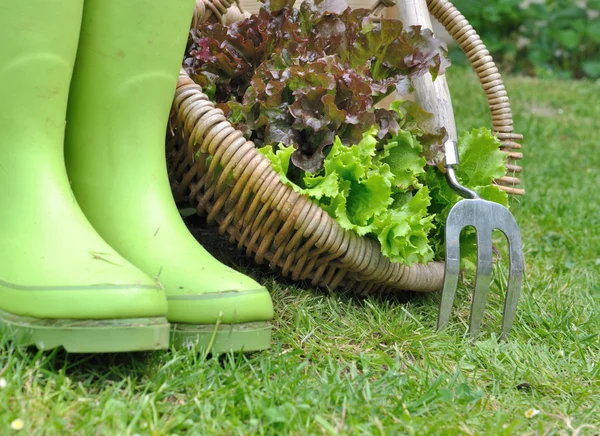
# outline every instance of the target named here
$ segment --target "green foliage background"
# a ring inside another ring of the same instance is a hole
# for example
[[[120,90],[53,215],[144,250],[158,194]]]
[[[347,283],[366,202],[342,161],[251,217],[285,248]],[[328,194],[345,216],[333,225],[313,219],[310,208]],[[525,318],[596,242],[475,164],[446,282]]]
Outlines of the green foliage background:
[[[453,0],[455,5],[477,31],[503,72],[516,72],[539,77],[582,78],[600,79],[600,0],[527,0]],[[464,57],[455,49],[452,60],[456,63],[464,62]]]

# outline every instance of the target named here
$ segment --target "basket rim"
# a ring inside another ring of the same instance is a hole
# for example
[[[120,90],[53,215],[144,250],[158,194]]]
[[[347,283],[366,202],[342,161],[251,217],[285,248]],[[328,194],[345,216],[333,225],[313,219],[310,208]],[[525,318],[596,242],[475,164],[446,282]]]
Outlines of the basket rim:
[[[315,203],[281,182],[278,175],[270,166],[267,158],[258,153],[252,142],[246,140],[229,122],[224,115],[182,69],[180,73],[173,105],[174,123],[181,127],[181,147],[177,150],[176,195],[185,196],[196,206],[199,213],[208,213],[207,221],[219,223],[219,233],[225,233],[259,263],[268,261],[271,267],[291,276],[293,280],[311,279],[313,285],[352,287],[360,293],[396,290],[435,291],[441,289],[444,272],[444,263],[440,261],[407,266],[391,261],[382,254],[378,241],[360,236],[349,230],[344,229]],[[483,87],[490,82],[481,81],[498,71],[489,54],[468,23],[458,22],[464,27],[457,29],[456,17],[462,17],[450,2],[445,0],[428,0],[429,9],[457,40],[464,50],[468,50]],[[485,92],[492,114],[500,112],[493,127],[502,142],[504,151],[518,158],[519,140],[523,137],[513,132],[510,106],[503,85],[496,83]],[[198,0],[196,4],[197,24],[214,14],[221,20],[232,4],[230,0]],[[523,194],[522,190],[513,186],[518,178],[495,181],[501,189],[514,194]],[[226,184],[225,170],[218,174],[217,165],[233,171],[232,184]],[[510,163],[514,173],[521,170],[517,164]],[[203,158],[211,155],[210,164]]]
[[[207,212],[207,222],[217,221],[221,233],[229,233],[248,254],[253,254],[257,264],[268,260],[271,266],[291,275],[293,279],[311,278],[313,283],[335,288],[339,285],[357,287],[358,282],[371,293],[374,289],[392,288],[425,292],[440,290],[442,282],[444,263],[440,261],[408,266],[390,260],[383,255],[378,241],[359,236],[353,231],[344,229],[311,199],[296,192],[290,186],[283,184],[266,157],[259,153],[251,141],[246,141],[214,104],[190,78],[185,71],[181,69],[174,101],[174,125],[180,127],[181,137],[180,148],[177,153],[184,168],[178,176],[181,180],[176,189],[176,198],[188,197],[201,213]],[[314,265],[302,274],[297,268],[292,269],[291,261],[302,259],[306,264],[308,253],[318,258],[320,265]],[[233,170],[230,186],[226,185],[229,169]],[[215,170],[219,165],[224,169],[219,175]],[[206,158],[209,154],[212,158],[207,167]],[[195,178],[195,186],[190,186]]]

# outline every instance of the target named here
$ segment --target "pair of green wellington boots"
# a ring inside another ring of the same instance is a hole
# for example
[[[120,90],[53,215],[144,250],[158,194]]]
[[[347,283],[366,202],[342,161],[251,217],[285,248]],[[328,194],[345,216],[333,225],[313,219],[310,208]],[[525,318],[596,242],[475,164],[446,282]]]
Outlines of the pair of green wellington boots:
[[[62,346],[70,352],[112,352],[163,349],[170,345],[197,344],[216,351],[265,349],[269,346],[273,308],[269,292],[254,281],[214,260],[193,238],[182,221],[170,191],[165,162],[164,135],[195,0],[5,0],[0,3],[0,323],[15,343],[46,349]]]

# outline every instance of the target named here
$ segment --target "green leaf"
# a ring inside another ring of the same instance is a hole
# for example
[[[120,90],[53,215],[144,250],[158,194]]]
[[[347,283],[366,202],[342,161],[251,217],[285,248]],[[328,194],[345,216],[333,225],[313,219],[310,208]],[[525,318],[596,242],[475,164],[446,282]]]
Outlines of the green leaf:
[[[383,174],[377,171],[373,171],[373,158],[376,153],[377,140],[376,138],[377,130],[373,128],[363,134],[362,140],[355,146],[348,147],[343,145],[338,137],[335,141],[324,163],[324,174],[314,175],[306,173],[304,177],[304,183],[308,188],[308,192],[311,197],[322,201],[321,205],[335,218],[343,228],[354,231],[361,235],[366,234],[372,230],[371,222],[375,216],[385,210],[392,201],[391,196],[391,180],[384,174],[390,174],[389,170]]]
[[[502,190],[496,185],[488,185],[484,186],[475,187],[474,189],[483,199],[494,202],[498,203],[508,208],[508,196],[506,192]]]
[[[457,177],[462,184],[478,192],[482,198],[508,206],[508,195],[495,185],[490,184],[493,179],[502,177],[506,174],[505,161],[505,154],[499,150],[499,142],[488,129],[483,128],[478,130],[474,129],[469,132],[463,132],[459,139],[459,152],[460,164],[456,170]],[[461,198],[450,188],[445,179],[445,175],[436,168],[430,167],[422,177],[422,181],[431,191],[432,202],[428,212],[435,215],[434,220],[435,228],[431,234],[432,246],[437,258],[443,258],[444,252],[444,235],[446,218],[451,209]],[[472,229],[466,229],[461,236],[461,254],[467,267],[471,268],[475,265],[473,261],[476,255],[476,247],[475,234]]]
[[[373,231],[374,227],[372,223],[362,224],[354,222],[348,214],[348,200],[352,187],[352,182],[346,180],[341,182],[340,183],[340,192],[329,204],[325,204],[324,208],[331,216],[335,218],[342,228],[356,232],[359,236],[363,236]]]
[[[378,152],[377,129],[372,128],[363,134],[361,141],[357,145],[346,147],[337,137],[324,163],[324,170],[315,175],[306,172],[302,180],[307,193],[344,228],[356,232],[359,236],[371,235],[378,238],[382,245],[382,252],[392,260],[409,265],[416,262],[429,262],[433,257],[433,251],[429,245],[428,234],[433,227],[433,216],[428,216],[429,196],[427,188],[422,188],[414,195],[406,189],[421,187],[417,176],[424,173],[425,160],[420,155],[422,148],[414,136],[409,132],[401,131]]]
[[[276,147],[268,145],[257,149],[257,151],[269,159],[272,169],[279,174],[280,179],[282,183],[292,187],[296,191],[302,194],[309,194],[308,191],[298,185],[288,178],[291,156],[295,150],[293,146],[286,147],[280,144]]]
[[[308,172],[303,181],[305,186],[301,187],[301,183],[297,183],[289,177],[291,156],[295,149],[291,146],[286,147],[280,144],[276,147],[266,146],[256,150],[269,159],[272,169],[279,174],[281,182],[293,188],[295,191],[319,201],[323,197],[328,197],[333,198],[339,195],[341,190],[339,180],[339,175],[335,172],[322,176],[314,176]]]
[[[358,181],[365,176],[371,164],[372,159],[375,155],[377,143],[375,127],[364,133],[362,139],[356,146],[348,147],[342,144],[341,140],[337,137],[324,163],[325,174],[337,173],[342,179],[354,181]]]
[[[390,181],[384,176],[372,170],[367,177],[362,181],[357,183],[352,183],[347,199],[347,214],[352,222],[358,225],[365,226],[369,224],[374,217],[385,211],[389,205],[393,202],[391,195],[392,191]]]
[[[394,186],[404,191],[412,187],[418,188],[422,186],[418,181],[418,177],[425,172],[424,168],[426,163],[425,158],[421,156],[422,147],[414,135],[407,131],[400,131],[394,138],[385,144],[383,153],[379,155],[379,160],[383,163],[389,165],[390,170],[394,177],[393,182]]]
[[[433,216],[428,214],[428,208],[430,204],[430,199],[427,187],[422,187],[411,199],[409,195],[402,205],[390,210],[375,220],[375,232],[381,244],[383,254],[387,256],[393,261],[401,262],[410,265],[417,262],[427,263],[433,259],[433,251],[429,244],[428,235],[433,228]]]
[[[273,146],[267,146],[257,149],[257,151],[265,156],[270,160],[272,169],[278,173],[282,176],[282,182],[284,177],[286,181],[288,181],[287,176],[291,155],[294,151],[294,147],[285,147],[280,144],[275,152]]]
[[[465,185],[469,187],[485,186],[491,184],[493,179],[503,177],[506,173],[505,163],[507,155],[499,150],[500,142],[487,128],[481,129],[474,129],[468,132],[462,134],[459,140],[458,149],[460,164],[456,171],[458,179]]]
[[[597,43],[600,43],[600,17],[595,19],[587,22],[587,34],[589,38],[593,41]]]
[[[581,40],[581,34],[574,30],[569,29],[558,32],[556,36],[558,40],[562,45],[568,49],[574,49],[580,44]]]
[[[590,77],[594,79],[599,78],[600,78],[600,60],[588,60],[583,63],[582,66],[583,71]]]
[[[319,176],[307,178],[304,179],[306,187],[305,191],[312,199],[319,200],[323,197],[335,198],[340,192],[340,184],[339,175],[334,172],[324,176]]]

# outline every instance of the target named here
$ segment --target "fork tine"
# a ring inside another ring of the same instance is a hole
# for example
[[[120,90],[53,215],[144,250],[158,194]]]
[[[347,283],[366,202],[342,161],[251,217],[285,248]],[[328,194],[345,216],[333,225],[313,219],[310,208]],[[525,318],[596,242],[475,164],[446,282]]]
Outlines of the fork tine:
[[[446,223],[446,255],[444,281],[439,310],[437,329],[441,330],[447,327],[449,320],[457,288],[460,266],[460,233],[462,229],[461,224],[453,217],[457,216],[451,212]]]
[[[492,235],[486,226],[480,226],[484,228],[476,228],[477,234],[477,267],[474,293],[470,318],[469,329],[470,337],[475,338],[478,336],[485,309],[489,289],[491,281],[492,267]]]
[[[510,263],[509,276],[503,313],[501,340],[505,340],[508,336],[510,330],[514,321],[522,284],[522,279],[524,267],[524,262],[520,232],[518,225],[512,214],[505,209],[502,225],[497,228],[503,232],[507,238],[509,246]]]

